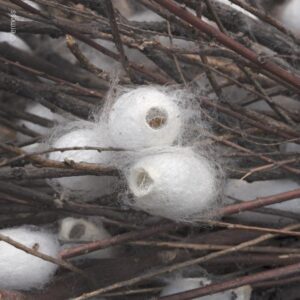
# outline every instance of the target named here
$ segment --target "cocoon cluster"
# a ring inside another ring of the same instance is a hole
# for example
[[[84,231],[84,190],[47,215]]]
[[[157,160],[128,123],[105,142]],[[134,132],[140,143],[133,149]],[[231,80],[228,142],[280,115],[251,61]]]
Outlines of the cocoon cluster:
[[[119,93],[111,102],[109,99],[99,115],[95,115],[95,122],[88,122],[88,126],[81,122],[77,123],[76,128],[70,131],[70,126],[64,129],[65,133],[54,139],[50,146],[57,148],[77,146],[111,147],[120,148],[127,150],[122,152],[87,150],[76,150],[60,152],[54,152],[49,155],[49,159],[61,161],[67,160],[118,166],[126,178],[130,196],[134,200],[122,198],[134,208],[155,215],[178,221],[195,219],[199,218],[213,208],[218,197],[220,183],[215,161],[207,158],[206,149],[195,149],[194,144],[195,140],[200,141],[206,131],[206,124],[203,120],[201,110],[197,102],[196,106],[193,95],[182,90],[153,86],[145,86],[134,89],[128,89]],[[119,184],[118,178],[110,176],[80,176],[59,178],[51,181],[57,190],[67,193],[80,195],[83,200],[90,200],[113,192]]]
[[[51,279],[57,269],[57,265],[49,262],[20,250],[13,246],[3,241],[0,241],[0,288],[16,290],[26,290],[43,288]],[[27,226],[22,226],[24,227],[5,229],[0,231],[0,233],[30,248],[35,249],[39,252],[54,257],[58,257],[59,245],[57,239],[53,234],[43,231],[38,231],[31,227]]]
[[[120,147],[131,149],[138,148],[142,148],[158,146],[172,145],[180,135],[182,128],[182,119],[179,107],[169,95],[153,87],[141,87],[133,90],[124,94],[116,100],[110,112],[108,124],[108,129],[114,144]]]
[[[116,177],[112,176],[75,176],[71,177],[65,177],[52,180],[52,182],[59,190],[63,190],[67,194],[75,194],[83,196],[83,200],[88,200],[108,194],[112,192],[117,181]],[[98,130],[94,127],[82,129],[75,129],[63,135],[52,143],[52,147],[56,148],[77,147],[84,147],[86,146],[107,148],[109,145],[105,132]],[[71,151],[55,152],[50,153],[49,158],[52,160],[63,161],[67,160],[76,162],[97,163],[97,164],[110,165],[112,157],[111,156],[111,152],[105,151],[100,152],[96,150],[69,150]]]
[[[132,150],[129,162],[119,163],[123,168],[130,194],[128,204],[135,209],[142,210],[151,214],[171,219],[176,221],[197,219],[203,216],[204,212],[208,212],[217,203],[218,193],[217,185],[219,181],[214,162],[208,160],[205,155],[199,154],[192,149],[193,144],[196,138],[198,143],[206,129],[206,124],[203,120],[200,107],[195,104],[193,97],[185,91],[151,86],[128,90],[115,99],[108,111],[106,119],[108,131],[114,146]],[[201,153],[205,153],[205,149],[199,149]]]
[[[144,157],[138,161],[129,169],[127,177],[129,188],[135,198],[132,204],[135,208],[141,209],[155,215],[162,216],[170,219],[177,220],[189,219],[198,216],[212,206],[216,199],[218,194],[216,189],[217,181],[215,171],[206,158],[196,154],[190,149],[178,148],[176,149],[169,149],[164,152]]]
[[[181,278],[173,279],[161,292],[160,296],[165,296],[179,293],[199,288],[211,284],[211,280],[204,277],[202,278]],[[251,296],[252,290],[250,286],[243,286],[238,288],[229,290],[215,294],[201,297],[193,298],[195,300],[229,300],[233,299],[240,300],[250,300]]]
[[[76,245],[80,242],[88,242],[110,238],[111,237],[110,233],[106,230],[101,222],[97,222],[97,224],[81,218],[75,218],[69,217],[62,220],[60,224],[59,233],[59,240],[65,244],[63,248],[68,248]],[[78,258],[92,259],[109,258],[115,255],[115,251],[111,248],[107,248],[83,255]]]

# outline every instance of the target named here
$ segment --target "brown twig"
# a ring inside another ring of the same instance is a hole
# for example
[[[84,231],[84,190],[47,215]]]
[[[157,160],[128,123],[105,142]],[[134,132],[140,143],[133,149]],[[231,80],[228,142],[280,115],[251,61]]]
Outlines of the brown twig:
[[[176,228],[173,223],[169,223],[162,225],[154,226],[151,228],[144,229],[140,231],[126,233],[124,234],[115,236],[111,238],[93,242],[83,245],[72,248],[67,249],[62,251],[60,255],[63,258],[68,258],[76,256],[93,251],[101,249],[131,241],[145,238],[152,235],[168,231]]]
[[[238,251],[244,248],[255,245],[261,242],[265,241],[274,237],[275,236],[271,234],[267,234],[257,238],[240,244],[236,246],[213,253],[187,261],[171,265],[171,266],[164,267],[158,270],[150,271],[146,274],[141,275],[137,277],[105,287],[89,293],[84,294],[78,297],[73,300],[84,300],[122,287],[129,286],[136,284],[152,277],[175,271],[186,267],[205,262],[223,255]],[[299,224],[295,225],[289,226],[283,229],[298,229],[300,226]],[[297,272],[299,269],[300,262],[297,266]],[[237,286],[244,285],[242,284]]]
[[[257,55],[252,50],[248,49],[242,45],[213,27],[190,13],[185,9],[176,4],[174,1],[168,0],[153,0],[156,2],[166,8],[177,16],[189,23],[199,30],[213,37],[222,44],[232,50],[241,55],[255,64],[260,68],[262,68],[273,74],[288,83],[295,87],[299,91],[300,89],[300,79],[298,76],[291,74],[277,65],[271,62],[266,62],[262,63]]]
[[[243,201],[242,203],[230,205],[222,208],[215,212],[214,213],[215,215],[220,216],[226,216],[241,212],[243,211],[250,210],[260,207],[263,207],[269,205],[286,201],[300,197],[300,189],[296,189],[296,190],[289,191],[266,197],[261,197],[251,201]]]

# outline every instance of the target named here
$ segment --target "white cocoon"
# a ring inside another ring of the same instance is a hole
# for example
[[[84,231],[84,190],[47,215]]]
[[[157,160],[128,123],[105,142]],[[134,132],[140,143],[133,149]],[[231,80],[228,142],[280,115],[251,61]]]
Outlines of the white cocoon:
[[[216,173],[206,158],[196,155],[191,149],[179,149],[149,156],[142,158],[132,166],[130,168],[127,175],[127,179],[130,190],[135,197],[132,206],[152,214],[175,220],[186,219],[195,216],[199,217],[203,212],[210,208],[217,198],[217,186]]]
[[[170,282],[161,292],[160,296],[165,296],[179,293],[187,291],[205,286],[211,284],[210,280],[206,278],[177,278]],[[243,286],[238,288],[226,291],[211,295],[201,297],[193,298],[195,300],[229,300],[233,299],[238,300],[250,300],[252,290],[250,286]]]
[[[69,243],[65,244],[64,248],[69,248],[79,244],[78,242],[89,242],[106,239],[111,237],[110,233],[105,229],[102,223],[95,224],[81,218],[77,218],[67,217],[61,221],[59,231],[59,240],[63,243]],[[92,252],[88,254],[77,257],[83,259],[93,259],[110,258],[114,256],[114,251],[111,247]]]
[[[292,143],[285,143],[280,146],[280,151],[283,153],[300,153],[300,144]]]
[[[292,31],[295,35],[300,36],[300,21],[299,17],[300,11],[300,1],[298,0],[291,0],[286,2],[281,8],[280,13],[280,20],[283,24],[285,26]]]
[[[0,32],[0,43],[2,42],[6,42],[12,46],[20,50],[22,50],[31,53],[31,50],[29,46],[20,38],[15,34],[10,32]]]
[[[243,180],[229,179],[226,184],[224,192],[226,196],[230,196],[236,199],[241,200],[253,200],[259,197],[264,197],[293,190],[300,187],[299,183],[291,180],[276,180],[256,181],[252,183],[249,183]],[[254,222],[264,224],[285,224],[291,220],[280,217],[274,216],[253,212],[244,212],[233,217],[245,221]],[[300,206],[299,204],[300,198],[291,200],[271,205],[267,207],[289,212],[300,213]],[[233,202],[230,198],[226,200],[229,204]]]
[[[182,292],[187,291],[198,288],[202,286],[206,286],[212,282],[206,278],[177,278],[170,281],[169,284],[164,287],[160,295],[161,296],[166,296],[179,293]],[[197,298],[195,300],[199,299],[201,298]]]
[[[78,194],[82,195],[82,200],[90,200],[113,192],[114,186],[117,182],[117,178],[113,176],[86,176],[78,176],[58,178],[51,181],[57,183],[62,187],[65,193]],[[109,147],[109,142],[103,131],[94,130],[92,129],[80,129],[74,130],[62,136],[53,143],[52,147],[56,148],[75,147],[82,147],[86,146],[97,147]],[[65,160],[71,160],[77,162],[95,163],[107,165],[111,164],[112,155],[111,152],[105,151],[100,152],[96,150],[70,150],[72,151],[56,152],[50,153],[49,158],[52,160],[64,161]]]
[[[140,148],[167,145],[172,145],[181,133],[182,121],[179,108],[172,98],[167,94],[153,87],[141,87],[124,94],[116,100],[110,112],[108,128],[113,142],[119,147],[130,149],[135,148]]]
[[[300,184],[292,180],[275,180],[257,181],[250,183],[243,180],[229,179],[227,183],[225,190],[225,194],[231,196],[240,200],[253,200],[259,197],[264,197],[297,189],[300,187]],[[300,199],[291,200],[267,206],[270,207],[297,213],[300,213],[300,207],[299,203]]]
[[[51,112],[48,108],[38,103],[34,103],[27,106],[25,110],[26,112],[46,119],[51,120],[56,120],[58,121],[62,119],[62,117],[56,114]],[[27,121],[23,121],[19,122],[23,125],[25,125],[28,129],[32,130],[41,135],[45,135],[49,133],[49,128]]]
[[[44,287],[51,279],[57,269],[57,265],[26,253],[3,241],[0,241],[0,288],[16,290],[29,290],[35,288],[39,289]],[[18,228],[13,228],[1,230],[0,233],[28,247],[33,248],[42,253],[54,257],[58,257],[59,245],[55,235],[42,231],[36,231],[28,226],[23,226]]]

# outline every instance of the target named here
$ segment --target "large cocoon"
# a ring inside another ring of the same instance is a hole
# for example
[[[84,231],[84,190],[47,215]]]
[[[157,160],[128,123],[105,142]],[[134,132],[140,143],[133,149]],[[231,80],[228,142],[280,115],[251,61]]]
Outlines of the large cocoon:
[[[211,284],[210,280],[206,278],[177,278],[170,282],[161,292],[160,296],[165,296],[179,293],[195,289]],[[250,300],[252,290],[250,286],[243,286],[238,288],[229,290],[215,294],[210,295],[201,297],[193,298],[195,300],[233,300],[231,299],[240,300]]]
[[[3,241],[0,241],[0,288],[16,290],[29,290],[35,288],[43,288],[51,279],[58,266],[42,259],[26,253]],[[24,227],[5,229],[0,231],[0,233],[30,248],[36,249],[39,252],[54,257],[58,257],[59,245],[55,236],[49,233],[41,231],[37,231],[28,226],[22,226]]]
[[[115,183],[117,182],[117,178],[113,176],[78,176],[58,178],[52,182],[57,183],[63,188],[63,192],[74,194],[82,196],[82,200],[90,200],[113,192]],[[74,147],[82,147],[86,146],[97,147],[108,147],[109,143],[104,132],[99,130],[90,129],[80,129],[74,130],[62,136],[51,145],[55,148]],[[59,160],[57,161],[71,160],[78,163],[81,162],[102,164],[107,165],[111,164],[112,157],[111,152],[105,151],[100,152],[96,150],[70,150],[72,151],[54,152],[49,155],[50,160]]]
[[[68,248],[80,244],[77,242],[89,242],[111,238],[110,234],[103,226],[102,222],[94,223],[81,218],[77,218],[67,217],[61,221],[60,225],[59,234],[59,240],[63,243],[67,243],[64,248]],[[114,256],[114,251],[111,247],[92,252],[88,254],[80,256],[79,258],[84,259],[94,259],[109,258]]]
[[[173,144],[176,139],[180,135],[182,122],[179,108],[172,98],[167,94],[153,87],[141,87],[124,94],[116,100],[110,112],[109,121],[109,132],[114,143],[119,147],[130,149],[156,146],[169,145]]]
[[[129,170],[127,177],[128,183],[130,190],[135,197],[135,199],[132,205],[136,208],[143,210],[152,214],[176,220],[189,218],[200,214],[209,208],[215,202],[217,194],[217,182],[215,172],[206,158],[196,155],[191,149],[177,149],[175,150],[156,154],[144,157],[134,164]]]

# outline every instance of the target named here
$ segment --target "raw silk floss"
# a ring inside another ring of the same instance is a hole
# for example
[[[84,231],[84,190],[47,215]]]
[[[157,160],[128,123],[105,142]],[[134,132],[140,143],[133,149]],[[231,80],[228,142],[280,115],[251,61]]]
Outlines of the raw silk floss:
[[[41,289],[51,280],[58,266],[52,263],[27,253],[3,241],[0,241],[0,288],[5,289],[22,290]],[[39,230],[32,226],[21,226],[23,227],[9,228],[0,230],[0,233],[32,249],[34,249],[41,253],[54,257],[58,257],[59,245],[55,235],[52,234],[43,230]]]
[[[201,141],[209,137],[209,128],[203,118],[200,105],[193,94],[181,89],[171,87],[141,86],[143,87],[118,89],[114,95],[109,95],[107,102],[100,113],[95,114],[95,120],[84,130],[79,122],[75,129],[69,130],[51,143],[53,147],[80,146],[111,147],[127,150],[120,152],[102,152],[82,150],[78,151],[54,152],[49,158],[62,161],[67,159],[79,162],[101,163],[115,166],[121,170],[127,183],[127,192],[123,194],[123,201],[135,209],[142,210],[151,214],[179,221],[196,220],[207,214],[217,203],[221,183],[222,173],[212,151],[201,146]],[[80,190],[86,198],[93,199],[116,190],[113,183],[119,179],[100,176],[83,176],[79,180],[74,177],[62,178],[57,180],[63,191],[67,189],[70,193]],[[91,197],[84,195],[89,193]]]

